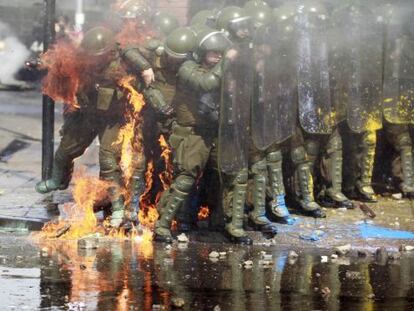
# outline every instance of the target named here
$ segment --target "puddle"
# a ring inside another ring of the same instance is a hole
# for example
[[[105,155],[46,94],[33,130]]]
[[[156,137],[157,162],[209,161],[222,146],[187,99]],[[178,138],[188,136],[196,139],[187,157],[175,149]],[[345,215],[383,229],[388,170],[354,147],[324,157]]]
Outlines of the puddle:
[[[346,310],[353,308],[357,310],[412,310],[414,306],[414,254],[406,253],[399,260],[389,261],[386,265],[371,258],[341,258],[331,261],[329,252],[322,250],[298,251],[299,258],[290,258],[287,250],[258,247],[240,247],[218,244],[191,243],[184,247],[174,244],[170,250],[161,244],[142,244],[134,241],[105,241],[96,249],[78,249],[76,242],[54,242],[28,248],[15,241],[12,246],[0,249],[0,297],[4,310],[27,310],[170,310],[179,297],[184,304],[180,310],[220,310],[250,311],[271,310]],[[214,262],[208,258],[212,250],[226,253]],[[265,251],[270,264],[263,265],[263,253]],[[329,257],[328,262],[321,262],[321,254]],[[251,266],[245,267],[245,261],[251,261]]]
[[[384,227],[367,224],[360,224],[359,227],[361,234],[362,238],[367,239],[367,238],[390,239],[414,239],[414,233],[412,232],[392,229]]]

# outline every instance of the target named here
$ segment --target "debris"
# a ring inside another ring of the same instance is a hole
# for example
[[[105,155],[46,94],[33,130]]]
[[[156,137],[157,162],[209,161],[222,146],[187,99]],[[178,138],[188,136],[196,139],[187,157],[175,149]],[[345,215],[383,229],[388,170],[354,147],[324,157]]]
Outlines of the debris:
[[[401,200],[403,197],[402,193],[395,193],[391,195],[392,198],[396,200]]]
[[[356,201],[354,204],[368,217],[372,219],[376,217],[376,215],[374,211],[366,204],[362,202]]]
[[[248,260],[243,263],[243,267],[246,269],[251,269],[253,265],[253,261],[249,260]]]
[[[270,286],[265,286],[266,293],[267,292],[269,292],[271,288]]]
[[[221,258],[226,257],[227,253],[225,252],[219,252],[219,255]]]
[[[358,271],[346,271],[346,274],[345,275],[347,279],[356,280],[358,280],[362,278],[361,275],[362,274]]]
[[[399,260],[401,257],[402,256],[400,252],[388,252],[388,258],[392,260]]]
[[[341,212],[346,212],[348,209],[344,207],[336,209]]]
[[[221,255],[216,251],[212,251],[211,253],[210,251],[209,258],[217,258]]]
[[[183,233],[177,236],[177,238],[178,242],[181,243],[188,243],[189,241],[188,237]]]
[[[292,250],[293,251],[289,251],[288,256],[288,258],[292,258],[290,259],[294,258],[298,258],[299,256],[296,252]]]
[[[81,266],[79,266],[81,270],[85,270],[87,268],[86,265],[82,264],[79,265]]]
[[[152,310],[161,310],[161,305],[157,304],[153,304],[152,306]]]
[[[90,237],[85,237],[78,240],[78,248],[83,249],[94,249],[98,248],[99,240],[96,236],[92,236]]]
[[[400,251],[404,251],[409,252],[414,250],[414,246],[406,245],[401,245],[400,247]]]
[[[339,246],[334,249],[336,254],[340,256],[346,256],[344,255],[348,254],[351,249],[351,244],[345,244],[347,245]]]
[[[328,256],[321,256],[321,263],[327,263],[328,261]]]
[[[185,302],[183,298],[175,297],[177,298],[172,298],[171,300],[173,307],[178,308],[182,308],[185,304]]]
[[[310,241],[319,241],[321,237],[325,234],[325,232],[321,230],[314,230],[311,235],[304,234],[300,234],[299,237],[300,239]]]
[[[165,246],[165,250],[168,250],[166,251],[171,250],[172,246],[169,244]]]
[[[332,254],[331,257],[332,260],[334,260],[338,259],[338,255],[336,254]]]
[[[216,305],[213,309],[213,311],[221,311],[221,309],[219,305]]]
[[[371,293],[373,294],[370,294],[366,297],[369,299],[375,299],[375,294]]]
[[[315,275],[318,279],[321,275],[320,273],[316,273]]]
[[[71,224],[67,223],[63,226],[63,227],[58,229],[53,237],[58,238],[62,236],[70,230],[71,226]]]

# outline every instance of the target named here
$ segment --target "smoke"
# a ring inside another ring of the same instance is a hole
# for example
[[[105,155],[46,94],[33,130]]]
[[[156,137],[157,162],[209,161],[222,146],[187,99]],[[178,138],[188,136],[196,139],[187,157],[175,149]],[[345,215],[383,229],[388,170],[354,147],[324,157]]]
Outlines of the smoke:
[[[20,82],[15,79],[15,75],[21,67],[22,68],[25,62],[28,58],[30,54],[29,50],[25,46],[18,38],[13,35],[13,33],[8,25],[0,21],[0,62],[1,66],[0,75],[0,83],[5,84],[20,84]]]

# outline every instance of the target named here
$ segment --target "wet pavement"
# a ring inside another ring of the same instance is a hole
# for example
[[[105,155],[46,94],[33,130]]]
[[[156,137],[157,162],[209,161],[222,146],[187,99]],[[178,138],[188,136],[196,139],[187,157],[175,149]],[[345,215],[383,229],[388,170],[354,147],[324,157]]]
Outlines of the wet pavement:
[[[296,249],[297,258],[290,248],[271,246],[238,247],[226,244],[192,242],[183,244],[175,244],[170,248],[163,244],[137,241],[101,240],[97,249],[80,249],[74,241],[59,241],[37,242],[26,236],[16,236],[0,234],[0,298],[2,302],[2,310],[169,310],[181,305],[183,310],[350,310],[414,310],[414,253],[404,252],[392,259],[377,256],[359,257],[353,254],[331,259],[332,251],[311,248]],[[213,250],[221,257],[214,258],[210,255]]]
[[[278,235],[273,239],[266,239],[259,233],[249,232],[254,241],[252,247],[237,247],[227,243],[221,234],[200,230],[189,234],[190,243],[174,244],[171,249],[162,244],[134,241],[112,240],[101,238],[97,249],[80,249],[75,241],[37,241],[28,235],[27,230],[38,230],[44,222],[57,215],[58,208],[73,200],[69,191],[59,191],[52,195],[42,196],[34,191],[34,185],[40,178],[41,138],[41,105],[39,92],[1,92],[0,100],[0,229],[13,233],[0,233],[0,310],[168,310],[183,303],[182,310],[350,310],[414,310],[414,252],[398,252],[402,245],[409,249],[414,245],[414,202],[391,197],[381,198],[379,203],[369,205],[376,215],[373,219],[358,208],[353,210],[337,209],[326,209],[327,219],[316,219],[296,215],[294,226],[280,225]],[[86,165],[91,173],[97,175],[97,146],[95,142],[76,164],[76,168]],[[61,123],[60,111],[56,109],[56,145],[60,140],[57,132]],[[217,252],[218,257],[210,257],[211,252]],[[26,231],[26,235],[17,234]]]

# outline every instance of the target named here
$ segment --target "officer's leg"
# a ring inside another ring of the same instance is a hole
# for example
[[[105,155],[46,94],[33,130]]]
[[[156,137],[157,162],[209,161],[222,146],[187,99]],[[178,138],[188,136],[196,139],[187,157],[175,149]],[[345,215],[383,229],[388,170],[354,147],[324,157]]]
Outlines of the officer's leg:
[[[342,140],[339,134],[338,128],[330,136],[328,141],[326,150],[327,160],[329,166],[328,170],[329,178],[331,182],[331,186],[326,190],[325,195],[322,199],[323,205],[340,207],[353,208],[353,204],[342,192],[342,161],[343,163],[342,154]]]
[[[195,179],[193,176],[189,176],[182,172],[176,176],[168,192],[168,196],[166,195],[167,200],[163,201],[164,206],[159,210],[160,216],[156,224],[154,232],[155,234],[154,240],[159,241],[170,243],[172,242],[172,237],[170,229],[173,220],[179,208],[183,205],[184,201],[188,198],[195,183]]]
[[[253,185],[252,189],[253,201],[253,210],[249,214],[249,222],[251,226],[257,230],[261,231],[264,233],[273,235],[277,233],[277,229],[276,225],[269,220],[266,215],[266,177],[267,173],[266,166],[266,159],[258,159],[251,167],[251,171],[253,175]]]
[[[53,166],[52,175],[50,179],[37,183],[35,188],[38,193],[47,193],[56,190],[62,190],[68,187],[71,178],[74,162],[73,164],[74,159],[82,155],[96,136],[96,132],[91,127],[91,123],[86,114],[76,111],[69,114],[66,118],[61,131],[61,141],[55,154]]]
[[[306,156],[311,169],[311,174],[313,175],[314,173],[316,161],[319,155],[320,149],[320,142],[318,141],[318,137],[314,135],[310,136],[312,137],[307,137],[305,141],[305,151],[307,156]]]
[[[247,169],[243,169],[233,176],[227,176],[226,187],[228,190],[228,194],[230,198],[229,203],[228,215],[231,216],[230,220],[225,227],[225,231],[230,240],[235,243],[240,244],[252,244],[252,240],[248,237],[243,227],[244,213],[244,209],[246,198],[246,194],[248,177],[248,173]]]
[[[111,226],[115,228],[119,227],[124,220],[125,212],[125,196],[121,193],[124,185],[123,174],[120,166],[121,154],[121,143],[116,144],[122,125],[121,121],[119,123],[108,125],[101,129],[99,134],[100,140],[99,160],[100,164],[100,176],[103,180],[110,181],[112,185],[108,190],[112,206]]]
[[[281,149],[269,152],[266,156],[266,159],[272,200],[271,201],[271,211],[275,218],[279,221],[283,223],[289,224],[293,224],[293,219],[291,218],[285,202],[285,189],[283,181],[282,161],[283,159]]]
[[[134,164],[135,169],[134,170],[131,177],[129,190],[131,195],[130,202],[128,206],[128,219],[134,222],[138,221],[137,215],[138,216],[140,202],[139,201],[141,196],[144,192],[145,188],[145,158],[144,154],[140,155],[134,155],[138,160]]]
[[[125,186],[127,187],[126,202],[127,203],[126,210],[125,218],[133,223],[138,224],[138,218],[140,199],[141,195],[144,193],[145,187],[145,180],[146,160],[144,150],[148,141],[143,136],[143,130],[140,125],[136,126],[134,134],[134,140],[141,139],[143,146],[133,144],[132,152],[131,165],[132,172],[129,180],[124,180]]]
[[[172,239],[170,230],[171,224],[178,210],[189,197],[197,178],[204,169],[210,155],[211,145],[204,137],[194,134],[192,128],[187,127],[175,126],[169,140],[174,152],[175,177],[169,190],[162,197],[158,205],[160,217],[156,224],[154,235],[155,240],[171,243]]]
[[[397,125],[387,124],[387,130],[389,135],[395,147],[400,154],[401,160],[402,169],[403,181],[400,186],[403,193],[408,196],[414,196],[414,178],[413,155],[413,148],[411,138],[409,132],[408,126],[402,125]]]
[[[318,218],[322,218],[326,217],[325,213],[321,209],[320,207],[315,201],[313,193],[313,178],[311,172],[312,163],[308,160],[305,149],[302,145],[291,150],[291,154],[292,160],[294,164],[295,168],[295,178],[298,184],[297,191],[297,199],[301,207],[306,213],[313,217]]]
[[[362,200],[369,202],[377,202],[376,196],[371,184],[374,165],[376,142],[376,131],[367,131],[362,134],[361,140],[362,150],[362,155],[360,165],[360,176],[355,185],[359,193]]]

